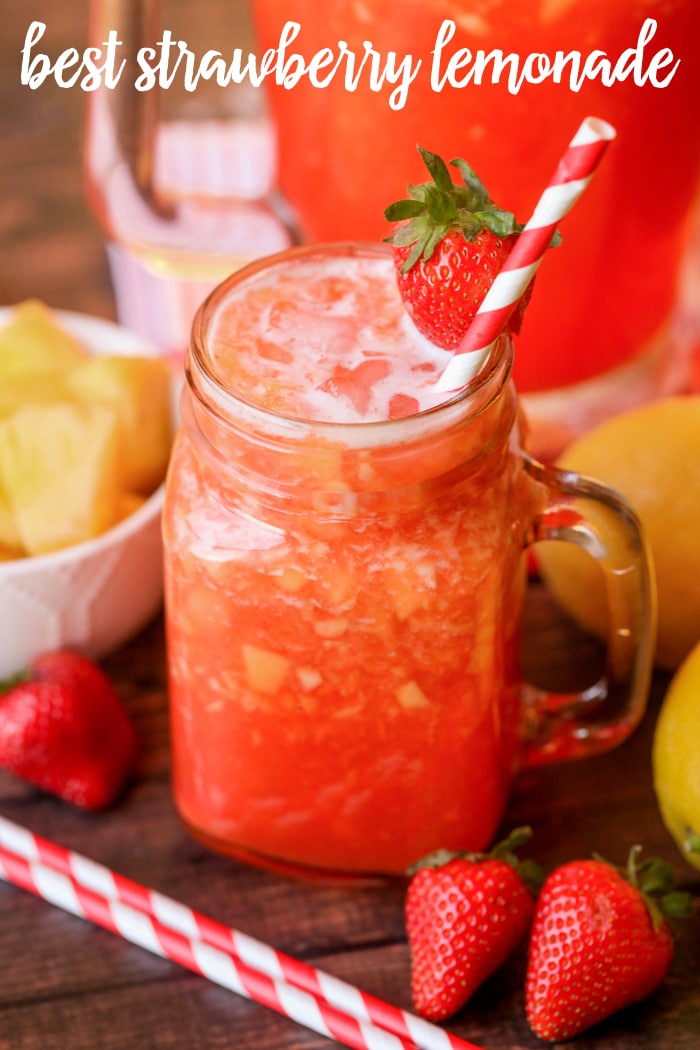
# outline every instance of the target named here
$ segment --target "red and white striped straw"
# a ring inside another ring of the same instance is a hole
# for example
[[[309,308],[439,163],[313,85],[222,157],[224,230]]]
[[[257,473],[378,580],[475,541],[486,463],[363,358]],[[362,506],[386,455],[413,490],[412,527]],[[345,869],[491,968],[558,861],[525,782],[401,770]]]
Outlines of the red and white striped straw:
[[[245,997],[267,1006],[300,1024],[356,1050],[481,1050],[475,1044],[465,1041],[443,1029],[364,992],[244,934],[211,919],[178,902],[125,877],[81,855],[57,845],[0,816],[0,878],[24,888],[55,905],[91,921],[160,956],[167,958]]]
[[[475,376],[533,278],[551,241],[558,223],[570,211],[589,183],[608,145],[616,137],[616,131],[609,123],[597,118],[589,117],[584,120],[561,158],[552,178],[540,198],[530,219],[523,229],[504,264],[490,287],[461,343],[437,383],[437,390],[452,391],[461,389]]]

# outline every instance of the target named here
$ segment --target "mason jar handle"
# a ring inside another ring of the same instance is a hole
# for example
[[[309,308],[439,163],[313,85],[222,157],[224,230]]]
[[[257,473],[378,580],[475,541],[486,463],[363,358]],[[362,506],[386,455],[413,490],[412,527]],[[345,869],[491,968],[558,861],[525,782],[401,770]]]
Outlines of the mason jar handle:
[[[608,487],[578,474],[543,465],[525,456],[524,469],[547,493],[546,504],[532,522],[526,545],[548,540],[571,542],[589,553],[602,567],[608,614],[605,667],[599,680],[581,693],[559,693],[543,690],[529,683],[522,683],[527,724],[523,766],[594,754],[616,746],[629,736],[644,714],[653,664],[656,622],[656,597],[650,555],[638,518],[626,501]]]

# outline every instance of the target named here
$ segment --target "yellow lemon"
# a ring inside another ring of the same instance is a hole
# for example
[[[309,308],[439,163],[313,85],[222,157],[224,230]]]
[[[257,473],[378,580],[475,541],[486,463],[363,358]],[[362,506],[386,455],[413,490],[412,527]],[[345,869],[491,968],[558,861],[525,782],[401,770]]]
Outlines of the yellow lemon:
[[[688,861],[700,870],[700,794],[700,642],[694,648],[675,674],[666,693],[655,729],[652,755],[655,789],[662,819]]]
[[[646,533],[655,566],[658,600],[657,665],[674,671],[700,637],[700,395],[670,397],[620,414],[603,422],[572,444],[563,455],[558,465],[598,479],[621,493],[637,512]],[[543,573],[555,596],[570,615],[586,629],[604,638],[606,623],[606,612],[601,572],[591,557],[567,544],[548,542],[537,548]]]

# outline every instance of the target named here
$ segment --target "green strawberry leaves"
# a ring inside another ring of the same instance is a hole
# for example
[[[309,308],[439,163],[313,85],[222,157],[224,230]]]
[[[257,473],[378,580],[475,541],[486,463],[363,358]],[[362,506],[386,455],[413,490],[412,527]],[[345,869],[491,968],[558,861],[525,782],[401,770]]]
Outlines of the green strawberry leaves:
[[[499,237],[506,237],[521,231],[523,227],[511,212],[496,207],[480,179],[465,160],[458,158],[450,162],[461,173],[463,185],[455,184],[444,160],[436,154],[419,147],[419,151],[433,181],[408,186],[409,197],[393,203],[386,208],[384,214],[387,221],[402,223],[387,240],[396,245],[412,248],[401,268],[402,273],[408,272],[419,259],[429,260],[437,246],[450,231],[457,230],[471,243],[483,229],[487,229]]]
[[[0,680],[0,697],[8,693],[17,685],[30,680],[32,676],[30,669],[26,668],[8,677]]]
[[[400,247],[413,247],[400,269],[401,274],[408,272],[419,260],[428,261],[438,245],[448,233],[455,230],[460,231],[466,241],[473,242],[481,231],[488,230],[497,237],[505,238],[522,231],[524,224],[518,222],[512,212],[496,207],[482,181],[467,162],[461,158],[452,159],[449,163],[459,171],[463,185],[455,184],[445,161],[438,155],[418,146],[420,154],[433,181],[408,186],[408,197],[390,204],[383,213],[388,222],[401,224],[386,241]],[[556,229],[549,247],[558,246],[561,242],[561,236]]]
[[[532,894],[536,895],[545,877],[541,868],[534,860],[528,859],[523,860],[517,856],[516,851],[533,836],[530,827],[524,826],[513,829],[506,838],[499,842],[488,852],[451,851],[444,849],[437,850],[415,862],[408,870],[407,874],[411,876],[423,868],[438,868],[444,866],[454,859],[462,859],[476,863],[486,860],[501,860],[512,868],[520,877]]]
[[[685,840],[685,846],[688,852],[698,854],[700,854],[700,836],[693,829],[688,829]]]
[[[689,893],[674,889],[675,877],[671,865],[659,858],[653,857],[638,861],[643,848],[639,844],[631,847],[625,868],[612,865],[599,855],[594,855],[596,859],[611,866],[632,886],[638,889],[643,896],[655,930],[659,928],[665,918],[684,918],[691,914],[691,898]]]

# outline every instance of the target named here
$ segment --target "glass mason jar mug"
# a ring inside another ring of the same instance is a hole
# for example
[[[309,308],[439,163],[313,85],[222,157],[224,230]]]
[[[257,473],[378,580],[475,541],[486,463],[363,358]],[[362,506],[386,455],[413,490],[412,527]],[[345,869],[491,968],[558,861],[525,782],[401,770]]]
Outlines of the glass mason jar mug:
[[[251,265],[220,285],[197,314],[189,353],[181,426],[171,462],[164,516],[167,627],[175,801],[190,831],[217,850],[283,870],[353,875],[395,875],[433,848],[484,848],[501,819],[513,777],[526,764],[593,753],[624,740],[642,715],[650,671],[653,612],[647,555],[635,518],[613,493],[598,484],[540,466],[523,452],[510,342],[504,338],[474,381],[449,402],[428,407],[395,387],[392,371],[411,336],[393,280],[390,255],[379,245],[333,245],[295,249]],[[583,695],[554,696],[520,680],[518,662],[527,544],[552,537],[579,543],[600,561],[610,593],[610,623],[605,676]],[[318,383],[313,371],[328,346],[342,344],[330,381]],[[360,361],[353,353],[369,332],[386,341]],[[388,396],[389,418],[373,418],[374,396]],[[434,365],[410,368],[417,385]]]

